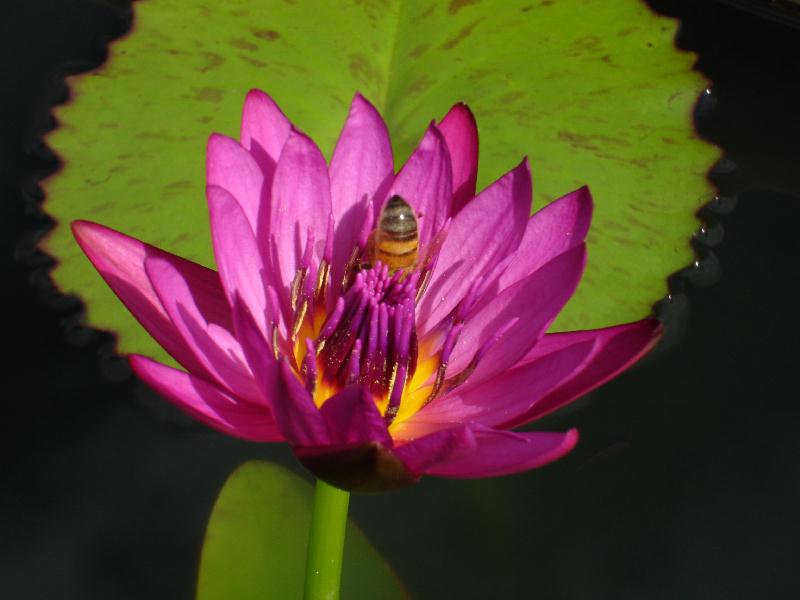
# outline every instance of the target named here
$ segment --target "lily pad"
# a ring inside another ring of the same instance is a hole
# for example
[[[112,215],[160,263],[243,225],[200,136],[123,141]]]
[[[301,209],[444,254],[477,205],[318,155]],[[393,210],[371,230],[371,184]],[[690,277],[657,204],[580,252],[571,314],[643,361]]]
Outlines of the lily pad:
[[[213,267],[204,194],[204,147],[211,131],[237,136],[242,101],[248,89],[258,87],[273,95],[288,115],[330,155],[353,93],[359,89],[386,116],[399,166],[432,118],[440,118],[455,101],[467,101],[477,117],[481,138],[479,186],[487,184],[529,154],[534,178],[535,208],[585,183],[591,185],[596,205],[586,277],[556,325],[556,329],[598,327],[642,318],[667,291],[666,276],[694,260],[689,241],[698,224],[693,214],[713,193],[705,175],[719,151],[698,138],[692,126],[692,109],[705,81],[692,70],[694,55],[674,49],[675,20],[659,16],[638,0],[592,0],[407,2],[402,0],[365,0],[352,3],[262,0],[232,0],[217,3],[188,0],[146,0],[136,3],[133,33],[112,45],[108,62],[96,71],[70,79],[73,100],[56,111],[61,125],[47,140],[64,161],[64,170],[47,182],[47,211],[58,221],[44,248],[59,260],[52,276],[63,291],[84,297],[91,325],[120,333],[120,351],[165,356],[114,297],[73,242],[67,224],[77,218],[94,220]]]
[[[229,478],[222,490],[211,515],[202,552],[196,600],[283,600],[302,597],[313,489],[307,482],[284,468],[266,462],[252,461],[240,466]],[[347,599],[366,599],[407,600],[408,596],[389,567],[369,543],[362,532],[350,521],[346,535],[341,596]]]

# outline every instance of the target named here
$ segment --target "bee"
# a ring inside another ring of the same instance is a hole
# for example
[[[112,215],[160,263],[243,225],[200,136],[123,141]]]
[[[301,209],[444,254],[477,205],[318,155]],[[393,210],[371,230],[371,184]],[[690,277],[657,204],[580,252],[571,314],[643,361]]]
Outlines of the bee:
[[[390,198],[381,211],[376,229],[372,232],[367,253],[370,261],[373,265],[380,261],[388,266],[390,275],[400,269],[406,273],[414,269],[418,261],[419,247],[418,225],[416,216],[413,209],[408,202],[398,195],[394,195]]]

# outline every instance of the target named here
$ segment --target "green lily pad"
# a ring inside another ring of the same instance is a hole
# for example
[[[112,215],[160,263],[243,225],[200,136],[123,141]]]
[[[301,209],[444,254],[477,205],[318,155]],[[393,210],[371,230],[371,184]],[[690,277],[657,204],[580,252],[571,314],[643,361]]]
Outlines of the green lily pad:
[[[196,600],[284,600],[302,597],[313,490],[311,485],[286,469],[266,462],[252,461],[241,466],[229,477],[214,507],[206,533],[201,559]],[[365,599],[407,600],[407,595],[395,575],[354,524],[349,522],[346,536],[341,597],[354,600]]]
[[[366,0],[352,3],[262,0],[232,0],[214,3],[189,0],[148,0],[135,3],[135,23],[132,35],[111,45],[109,61],[97,71],[70,79],[73,100],[56,111],[61,125],[47,140],[65,162],[63,171],[47,182],[47,210],[58,222],[44,246],[59,262],[52,276],[63,291],[84,297],[91,325],[120,333],[120,351],[165,356],[133,320],[82,255],[69,234],[68,222],[80,218],[102,223],[212,267],[213,261],[204,196],[204,147],[211,131],[237,136],[242,103],[248,88],[259,87],[273,96],[289,116],[330,155],[353,93],[359,89],[384,115],[392,135],[398,164],[408,155],[431,118],[440,118],[455,101],[467,101],[477,117],[481,138],[479,185],[486,185],[529,154],[533,171],[536,208],[585,183],[590,185],[596,201],[595,221],[589,240],[589,263],[583,283],[555,326],[559,329],[597,327],[642,318],[667,291],[666,277],[695,259],[688,241],[698,225],[693,213],[713,194],[705,175],[719,151],[698,138],[692,126],[692,108],[705,82],[692,68],[694,55],[674,49],[675,20],[659,16],[638,0],[554,0],[417,2]]]

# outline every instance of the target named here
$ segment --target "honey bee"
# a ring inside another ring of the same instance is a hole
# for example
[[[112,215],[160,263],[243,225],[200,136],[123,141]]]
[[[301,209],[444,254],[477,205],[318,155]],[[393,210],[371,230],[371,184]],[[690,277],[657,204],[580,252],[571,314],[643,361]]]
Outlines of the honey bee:
[[[418,260],[419,242],[417,218],[413,209],[408,202],[398,195],[394,195],[390,198],[381,211],[376,229],[372,232],[367,254],[373,265],[380,261],[388,266],[390,275],[400,269],[406,273],[414,269]]]

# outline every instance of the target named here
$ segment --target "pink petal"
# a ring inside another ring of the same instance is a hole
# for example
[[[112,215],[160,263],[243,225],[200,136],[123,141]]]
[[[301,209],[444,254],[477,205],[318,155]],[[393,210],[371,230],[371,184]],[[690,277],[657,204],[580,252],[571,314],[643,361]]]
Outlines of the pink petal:
[[[440,131],[445,139],[451,157],[453,201],[451,214],[455,215],[475,196],[478,161],[478,133],[476,121],[470,109],[463,103],[455,104],[438,125]]]
[[[480,301],[483,302],[467,320],[451,356],[447,373],[450,378],[465,369],[478,351],[499,331],[515,320],[514,325],[489,348],[466,383],[474,385],[491,377],[519,361],[550,325],[576,288],[584,269],[586,256],[585,245],[581,245],[556,257],[534,273],[504,290],[499,295]]]
[[[479,385],[463,386],[436,400],[408,419],[408,428],[417,422],[474,423],[490,427],[497,427],[514,419],[530,410],[535,403],[574,374],[585,362],[594,347],[592,339],[570,345],[503,372],[497,376]]]
[[[436,126],[431,124],[419,144],[397,176],[388,196],[400,195],[414,208],[418,218],[420,248],[424,248],[436,233],[440,231],[451,214],[452,192],[452,170],[446,142]],[[376,217],[383,206],[374,206]]]
[[[236,301],[233,308],[236,331],[246,358],[260,388],[269,405],[280,430],[288,443],[294,446],[311,447],[325,445],[330,442],[327,425],[311,397],[287,363],[285,358],[276,360],[268,343],[259,330],[252,316],[243,302]]]
[[[106,282],[130,311],[160,345],[183,366],[192,372],[201,373],[205,372],[169,318],[147,276],[144,265],[147,257],[159,257],[171,263],[182,275],[191,291],[199,310],[207,321],[216,323],[226,328],[231,326],[231,314],[216,272],[166,252],[104,226],[84,221],[74,221],[72,225],[72,231],[78,243]]]
[[[402,461],[409,472],[415,477],[419,477],[431,466],[444,460],[458,448],[470,448],[474,446],[474,437],[468,428],[460,425],[455,425],[449,428],[440,430],[413,440],[409,440],[393,449],[394,455]]]
[[[358,385],[347,388],[325,401],[320,410],[330,432],[332,444],[351,445],[358,445],[376,442],[387,448],[393,445],[392,439],[388,432],[385,420],[378,410],[372,395],[367,387]]]
[[[173,324],[178,330],[184,341],[204,367],[204,372],[211,374],[216,381],[234,395],[255,403],[264,403],[247,365],[238,342],[229,332],[219,327],[211,328],[198,309],[190,289],[181,273],[168,261],[158,257],[146,259],[145,268],[152,284]],[[224,347],[218,344],[224,342]]]
[[[583,243],[590,226],[592,215],[592,200],[589,188],[585,186],[552,202],[537,212],[529,220],[522,240],[508,267],[500,277],[498,289],[503,289],[532,273],[557,256]]]
[[[208,139],[206,164],[207,186],[217,186],[225,189],[235,198],[243,210],[253,231],[259,232],[259,211],[268,209],[268,198],[261,199],[265,193],[264,176],[261,169],[252,155],[235,140],[218,134],[214,134]]]
[[[521,365],[540,360],[541,356],[560,351],[564,347],[587,340],[594,341],[594,350],[580,370],[569,379],[540,399],[526,412],[503,423],[503,427],[516,427],[537,419],[588,393],[628,368],[655,345],[661,336],[662,331],[660,322],[654,319],[646,319],[638,322],[597,330],[550,334],[544,336],[523,359]]]
[[[280,278],[281,285],[277,290],[288,299],[292,282],[298,269],[306,247],[309,229],[313,232],[315,242],[314,247],[313,263],[318,264],[322,257],[332,208],[327,167],[324,157],[312,140],[297,130],[290,133],[278,163],[273,184],[270,223],[270,243],[274,244],[277,255],[272,257],[272,262]]]
[[[253,315],[260,330],[265,335],[271,331],[271,323],[279,317],[270,313],[265,291],[265,284],[270,282],[269,273],[265,267],[252,230],[240,205],[226,190],[213,186],[206,189],[211,221],[211,230],[215,256],[221,280],[231,306],[240,297]]]
[[[359,93],[353,99],[347,119],[334,151],[330,166],[331,199],[336,228],[333,261],[331,273],[335,294],[339,289],[345,265],[358,241],[365,220],[372,220],[373,216],[368,210],[368,198],[377,204],[382,201],[387,187],[391,184],[393,175],[393,158],[390,139],[385,123],[376,109]]]
[[[418,308],[418,330],[421,336],[429,331],[452,311],[463,298],[475,279],[494,268],[496,264],[516,249],[523,237],[530,209],[532,188],[528,163],[525,159],[519,166],[499,179],[468,204],[452,221],[436,265],[432,280]]]
[[[480,428],[473,428],[475,445],[459,447],[442,460],[426,468],[424,474],[452,478],[480,478],[500,476],[519,472],[543,466],[560,458],[573,449],[578,439],[577,431],[573,429],[565,433],[533,432],[521,433]]]
[[[146,357],[132,354],[129,359],[133,371],[146,383],[181,409],[214,429],[232,436],[252,441],[282,441],[283,437],[279,431],[270,413],[265,407],[236,399],[214,385],[192,375],[156,362]]]
[[[274,101],[264,92],[255,89],[249,91],[245,100],[243,111],[240,134],[241,143],[244,148],[250,151],[257,161],[263,172],[268,190],[272,182],[275,167],[291,130],[291,124]]]

